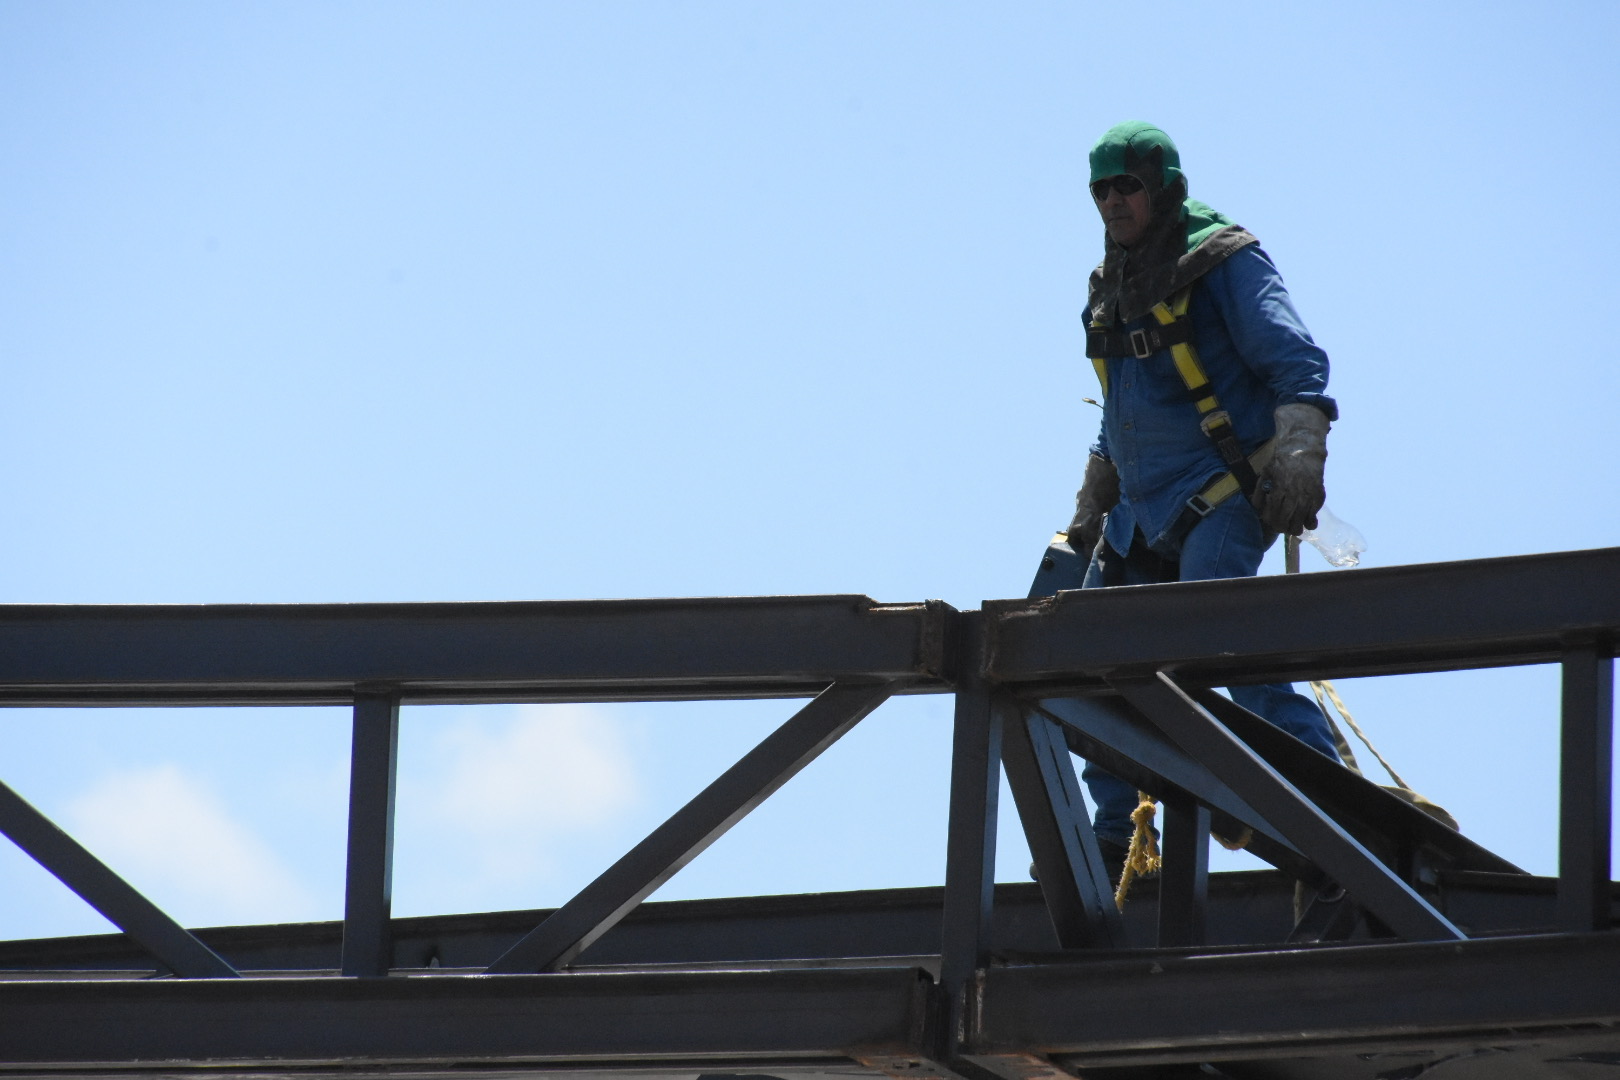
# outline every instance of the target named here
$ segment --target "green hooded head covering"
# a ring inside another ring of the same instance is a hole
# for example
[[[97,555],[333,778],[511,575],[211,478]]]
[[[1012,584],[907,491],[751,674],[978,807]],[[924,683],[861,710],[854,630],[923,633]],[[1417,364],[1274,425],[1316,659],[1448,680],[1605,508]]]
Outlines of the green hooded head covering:
[[[1128,250],[1105,236],[1105,260],[1092,275],[1090,304],[1093,323],[1104,326],[1131,321],[1148,313],[1155,304],[1186,287],[1232,253],[1258,240],[1230,219],[1203,203],[1187,197],[1187,182],[1175,144],[1164,130],[1145,122],[1131,121],[1111,127],[1094,145],[1089,156],[1091,182],[1127,173],[1142,181],[1151,199],[1152,217],[1142,238]]]

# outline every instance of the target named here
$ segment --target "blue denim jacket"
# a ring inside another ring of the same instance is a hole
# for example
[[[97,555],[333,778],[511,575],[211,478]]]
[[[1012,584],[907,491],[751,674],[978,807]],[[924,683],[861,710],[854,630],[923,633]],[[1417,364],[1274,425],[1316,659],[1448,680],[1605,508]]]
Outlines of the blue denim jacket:
[[[1325,394],[1329,371],[1328,357],[1313,341],[1292,304],[1277,269],[1257,244],[1232,254],[1195,283],[1189,308],[1194,346],[1222,408],[1229,413],[1245,452],[1250,454],[1274,434],[1273,409],[1294,401],[1313,404],[1337,420],[1337,403]],[[1109,377],[1101,434],[1094,451],[1114,463],[1121,479],[1121,501],[1107,518],[1104,535],[1111,547],[1124,555],[1138,527],[1154,549],[1167,556],[1176,556],[1180,541],[1166,534],[1187,500],[1226,468],[1218,452],[1199,427],[1199,415],[1166,349],[1145,359],[1115,358],[1107,360]],[[1129,331],[1153,322],[1151,315],[1122,327]]]

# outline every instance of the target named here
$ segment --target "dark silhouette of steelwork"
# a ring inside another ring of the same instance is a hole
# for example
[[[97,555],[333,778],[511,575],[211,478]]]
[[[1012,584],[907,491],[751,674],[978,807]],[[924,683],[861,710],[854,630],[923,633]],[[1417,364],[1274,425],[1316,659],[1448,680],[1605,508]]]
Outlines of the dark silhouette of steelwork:
[[[164,1073],[437,1076],[550,1072],[798,1079],[848,1073],[967,1080],[1190,1075],[1338,1077],[1585,1075],[1620,1061],[1620,947],[1609,871],[1614,650],[1620,629],[1620,548],[1494,560],[1043,595],[960,612],[943,603],[879,604],[860,596],[478,604],[0,607],[0,705],[353,704],[347,900],[342,924],[184,930],[10,790],[0,785],[0,829],[126,934],[0,945],[0,1068],[19,1076]],[[559,910],[394,920],[389,907],[399,706],[403,703],[715,699],[809,697],[803,708]],[[1220,685],[1559,662],[1563,669],[1559,877],[1536,879],[1414,807],[1323,758],[1210,689]],[[642,900],[892,694],[952,693],[956,696],[944,888],[655,904]],[[1087,756],[1162,800],[1167,868],[1115,909],[1070,754]],[[993,884],[998,792],[1004,771],[1037,866],[1038,884]],[[1207,837],[1239,835],[1277,871],[1209,876]],[[1045,579],[1073,569],[1055,548]]]

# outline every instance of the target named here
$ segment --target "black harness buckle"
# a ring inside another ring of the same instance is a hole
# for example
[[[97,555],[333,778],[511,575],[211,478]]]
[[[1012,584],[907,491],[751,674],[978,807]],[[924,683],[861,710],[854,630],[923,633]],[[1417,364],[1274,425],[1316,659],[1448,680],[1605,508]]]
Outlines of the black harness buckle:
[[[1154,350],[1150,346],[1148,334],[1145,329],[1137,329],[1130,332],[1129,339],[1131,347],[1136,358],[1145,359],[1151,356]]]

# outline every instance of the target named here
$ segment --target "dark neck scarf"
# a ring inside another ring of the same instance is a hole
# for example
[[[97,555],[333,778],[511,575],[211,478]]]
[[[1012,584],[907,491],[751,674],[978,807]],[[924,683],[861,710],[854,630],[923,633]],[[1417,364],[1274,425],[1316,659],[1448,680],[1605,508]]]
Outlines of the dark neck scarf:
[[[1148,314],[1155,304],[1184,289],[1236,251],[1258,240],[1251,234],[1206,204],[1187,198],[1185,180],[1178,178],[1167,188],[1159,189],[1153,199],[1153,214],[1144,236],[1128,250],[1105,235],[1105,260],[1091,275],[1089,304],[1093,326],[1107,327],[1130,322]]]

